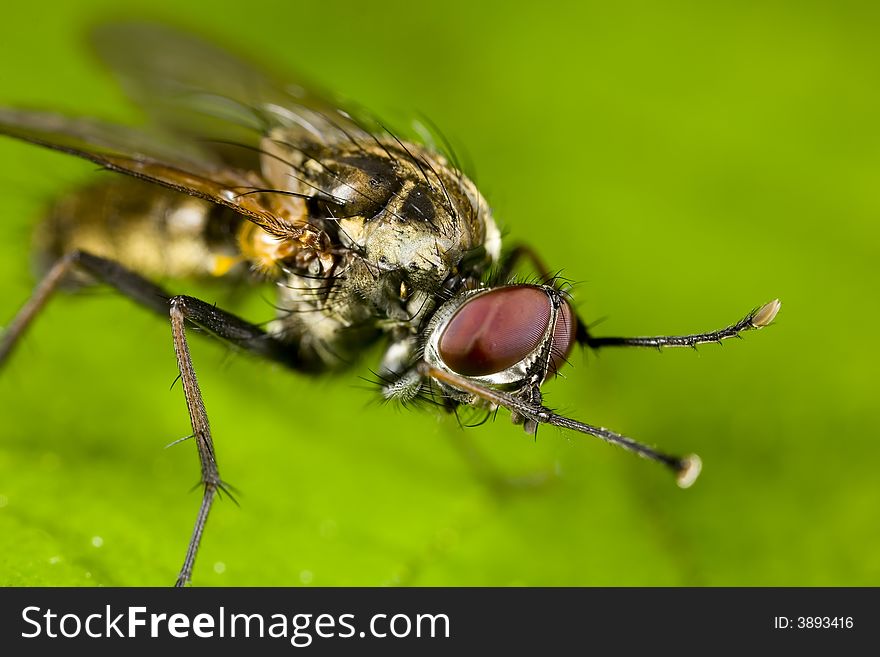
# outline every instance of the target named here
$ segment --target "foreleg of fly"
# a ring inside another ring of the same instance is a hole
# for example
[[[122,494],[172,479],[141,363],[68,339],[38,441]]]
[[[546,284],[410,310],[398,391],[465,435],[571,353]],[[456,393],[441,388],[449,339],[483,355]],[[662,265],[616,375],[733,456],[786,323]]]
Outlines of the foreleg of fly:
[[[544,283],[548,283],[554,279],[554,274],[552,274],[536,251],[532,247],[522,244],[518,244],[505,254],[501,261],[498,276],[498,280],[504,283],[510,279],[522,260],[528,260],[535,271]]]
[[[771,324],[781,306],[780,300],[774,300],[752,311],[736,323],[721,329],[707,332],[688,335],[674,336],[632,337],[595,337],[589,334],[586,328],[579,325],[576,338],[579,343],[595,349],[610,346],[646,347],[660,348],[669,347],[695,347],[700,344],[709,343],[718,343],[727,338],[738,337],[745,331],[763,328]]]
[[[423,361],[416,365],[418,373],[427,378],[431,378],[473,395],[497,407],[504,407],[527,422],[548,424],[594,436],[654,461],[661,463],[671,469],[676,475],[679,486],[686,489],[697,479],[701,468],[701,460],[695,455],[680,457],[665,454],[637,441],[607,429],[590,425],[558,415],[539,403],[532,403],[507,392],[486,387],[454,373],[436,368]]]

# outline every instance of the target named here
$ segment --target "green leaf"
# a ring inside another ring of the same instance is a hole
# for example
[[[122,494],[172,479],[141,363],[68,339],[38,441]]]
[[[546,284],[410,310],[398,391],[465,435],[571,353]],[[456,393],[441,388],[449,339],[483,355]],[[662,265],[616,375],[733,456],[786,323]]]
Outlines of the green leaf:
[[[493,424],[461,432],[453,419],[381,404],[365,381],[379,354],[371,352],[346,375],[316,380],[226,352],[221,346],[193,338],[194,358],[215,434],[221,472],[241,493],[238,505],[222,499],[211,513],[193,585],[877,585],[880,581],[880,522],[877,499],[878,250],[878,47],[875,9],[857,4],[741,3],[732,6],[585,3],[552,9],[530,2],[511,8],[454,1],[412,9],[399,4],[250,2],[248,22],[210,2],[137,1],[129,9],[203,28],[248,52],[287,65],[380,112],[426,112],[475,164],[472,170],[505,230],[507,244],[526,242],[572,282],[580,314],[602,335],[674,334],[719,328],[777,296],[784,304],[775,324],[740,340],[689,351],[618,350],[572,357],[573,366],[546,387],[549,404],[578,419],[608,427],[674,453],[700,453],[705,472],[692,489],[681,491],[662,468],[589,438],[544,428],[533,441],[501,413]],[[180,566],[199,501],[197,457],[191,442],[162,448],[191,431],[176,373],[168,323],[107,292],[54,298],[0,375],[0,585],[171,585]],[[0,44],[3,104],[43,107],[125,119],[135,115],[78,43],[81,31],[117,6],[107,0],[76,3],[20,3],[3,11],[13,29]],[[5,139],[0,142],[3,236],[0,240],[0,322],[12,317],[32,289],[30,235],[49,199],[98,174],[89,165]],[[548,474],[546,486],[499,494],[479,479],[454,445],[467,439],[505,476]],[[244,301],[243,314],[255,322],[272,316],[262,290]],[[229,299],[220,289],[181,282],[173,289],[223,304]]]

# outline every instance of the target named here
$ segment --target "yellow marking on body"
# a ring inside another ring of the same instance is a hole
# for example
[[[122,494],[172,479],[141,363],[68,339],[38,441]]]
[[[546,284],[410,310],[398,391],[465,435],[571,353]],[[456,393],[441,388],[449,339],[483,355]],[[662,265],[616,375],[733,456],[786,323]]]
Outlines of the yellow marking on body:
[[[245,260],[240,256],[216,255],[213,259],[213,264],[210,272],[212,276],[220,277],[225,275],[234,267]]]

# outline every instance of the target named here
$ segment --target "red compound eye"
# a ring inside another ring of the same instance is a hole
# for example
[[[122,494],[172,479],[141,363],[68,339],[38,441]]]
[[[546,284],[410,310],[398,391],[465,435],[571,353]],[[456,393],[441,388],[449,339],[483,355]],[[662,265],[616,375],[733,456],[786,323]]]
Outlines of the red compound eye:
[[[497,288],[466,301],[450,320],[439,341],[439,355],[448,367],[459,374],[466,376],[482,376],[500,372],[520,361],[538,348],[549,324],[551,313],[551,302],[547,294],[539,287],[522,285]],[[568,323],[572,325],[570,309]]]
[[[553,332],[549,372],[555,374],[565,362],[574,345],[577,331],[577,325],[576,318],[568,302],[564,302],[559,310],[555,327]]]

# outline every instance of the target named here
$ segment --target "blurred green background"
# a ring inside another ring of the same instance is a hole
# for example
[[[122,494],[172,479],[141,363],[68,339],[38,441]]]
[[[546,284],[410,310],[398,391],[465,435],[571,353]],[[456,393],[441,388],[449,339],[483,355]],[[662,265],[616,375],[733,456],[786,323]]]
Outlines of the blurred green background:
[[[225,478],[241,490],[241,507],[221,501],[211,517],[193,581],[197,585],[872,585],[880,584],[880,506],[877,369],[880,112],[878,9],[874,3],[750,2],[499,3],[307,2],[131,1],[126,14],[191,26],[262,59],[296,70],[396,121],[423,111],[475,164],[470,168],[512,242],[527,241],[574,282],[578,307],[587,321],[605,318],[595,333],[639,335],[717,329],[776,296],[784,302],[776,325],[734,342],[693,351],[613,351],[575,356],[566,376],[545,386],[549,404],[585,421],[606,426],[675,453],[699,452],[704,476],[684,492],[662,468],[586,437],[544,428],[534,441],[506,418],[465,433],[506,474],[557,473],[540,491],[498,497],[478,481],[452,445],[459,431],[453,419],[381,405],[362,379],[377,362],[375,352],[347,376],[315,381],[196,340],[193,348]],[[194,446],[162,447],[190,430],[180,387],[168,390],[176,374],[168,324],[108,293],[54,299],[0,377],[0,585],[171,585],[177,572],[198,504]],[[86,26],[120,14],[113,0],[19,3],[5,8],[0,54],[0,102],[129,120],[135,116],[111,80],[81,46]],[[8,321],[31,291],[29,235],[52,196],[96,175],[91,164],[0,139],[0,322]],[[269,317],[268,301],[256,297],[243,310],[254,321]],[[183,283],[173,289],[218,300],[217,292]]]

